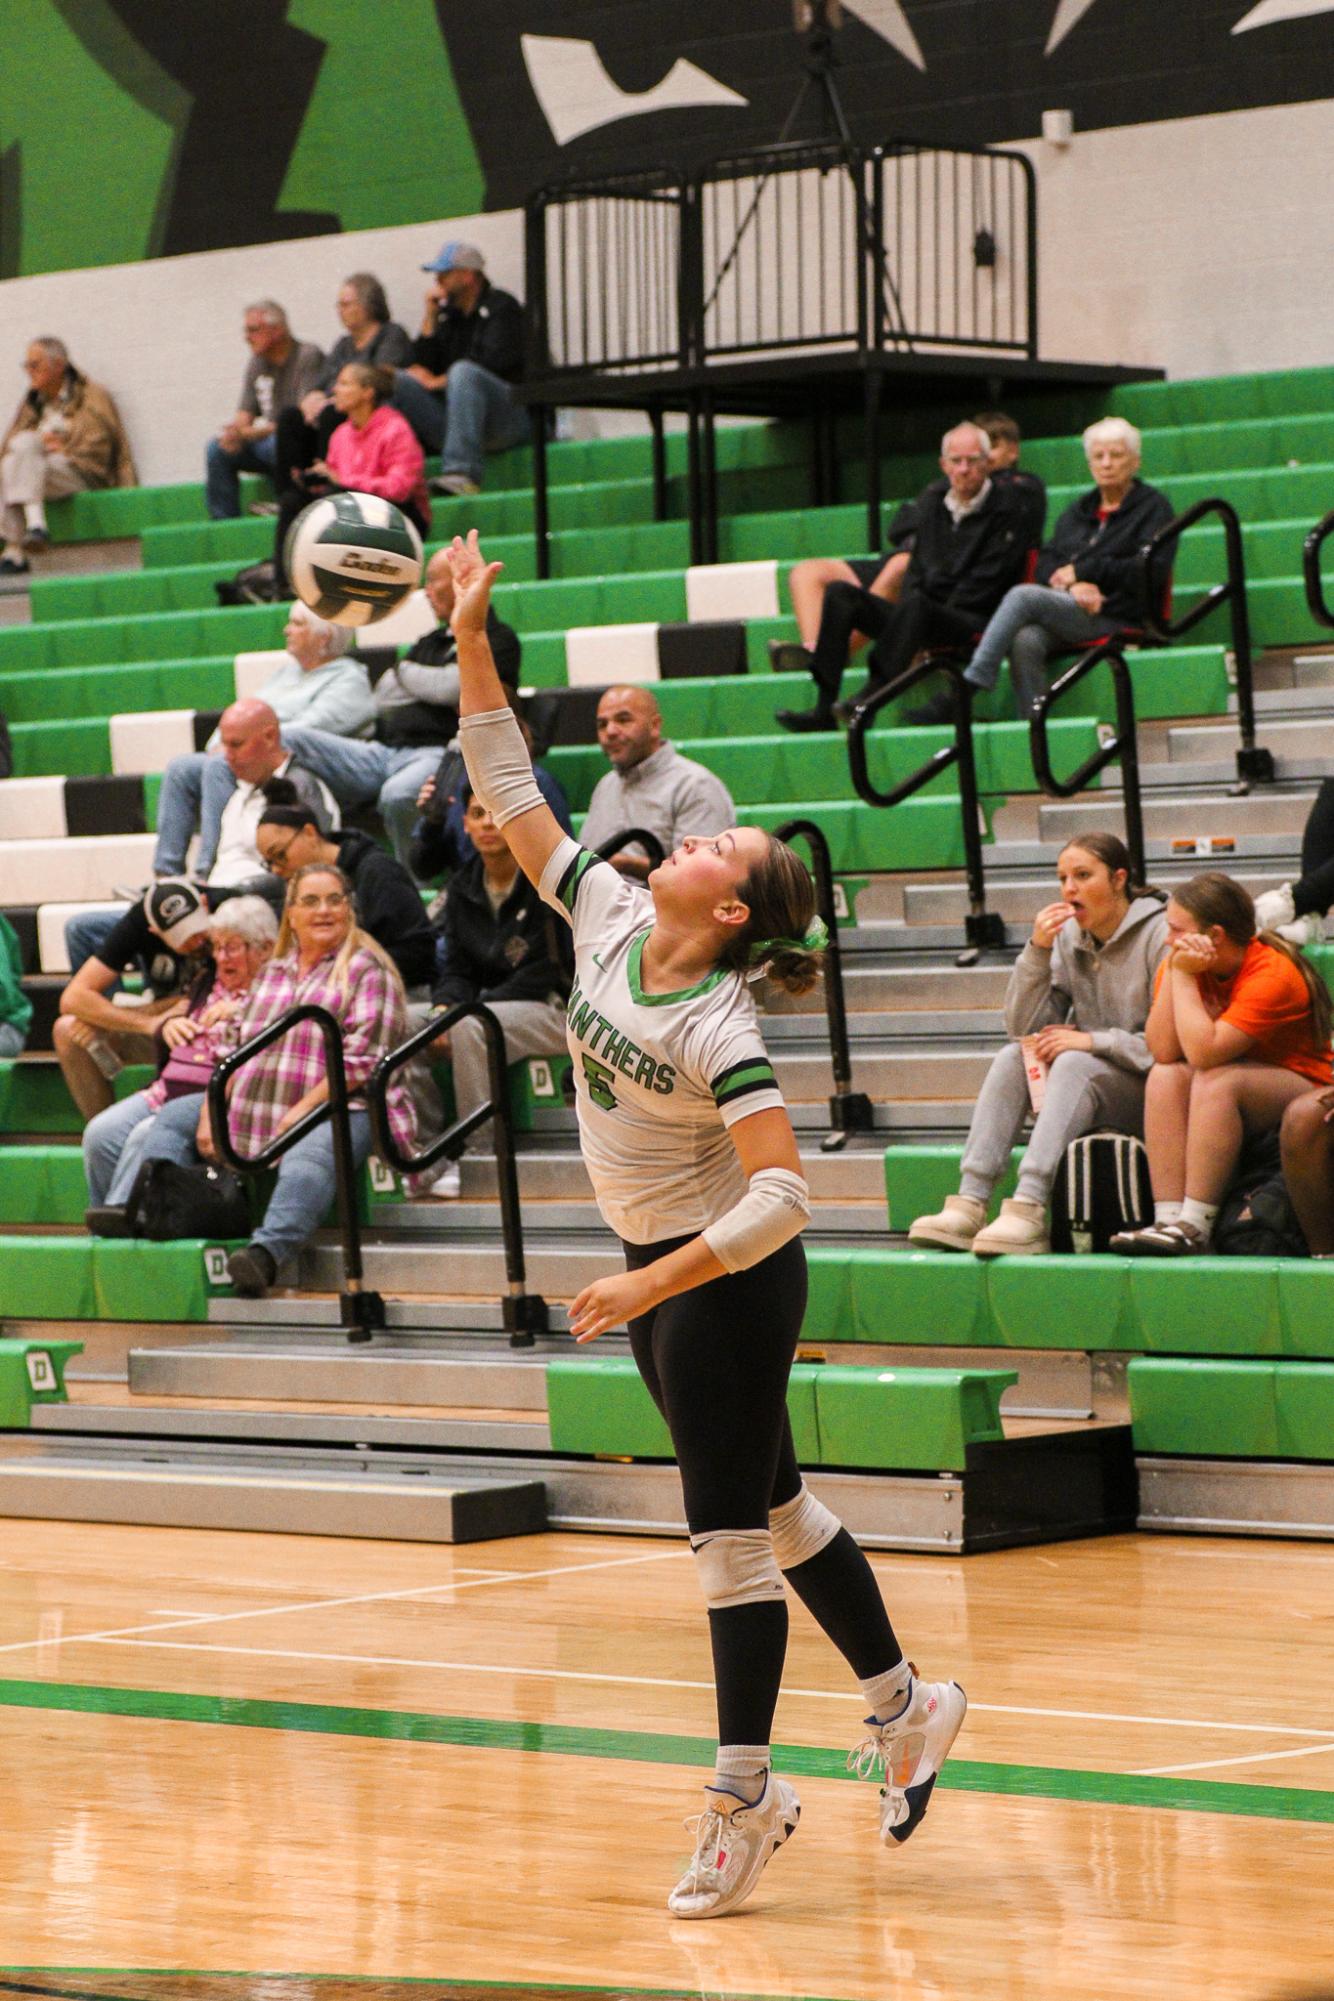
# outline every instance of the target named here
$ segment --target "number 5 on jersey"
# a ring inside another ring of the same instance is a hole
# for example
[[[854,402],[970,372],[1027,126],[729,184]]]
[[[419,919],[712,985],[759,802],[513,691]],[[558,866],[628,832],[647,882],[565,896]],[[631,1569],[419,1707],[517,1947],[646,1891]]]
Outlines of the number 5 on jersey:
[[[606,1065],[597,1061],[585,1050],[581,1055],[583,1069],[590,1098],[599,1108],[611,1111],[616,1108],[617,1100],[611,1088],[614,1072]]]

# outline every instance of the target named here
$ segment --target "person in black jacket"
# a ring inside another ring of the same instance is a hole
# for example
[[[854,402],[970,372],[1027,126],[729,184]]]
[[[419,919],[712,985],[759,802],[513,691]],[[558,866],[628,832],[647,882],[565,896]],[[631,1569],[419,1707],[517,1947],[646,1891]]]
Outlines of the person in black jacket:
[[[499,450],[523,442],[529,435],[528,413],[513,400],[512,388],[521,378],[525,352],[523,310],[517,299],[489,283],[480,249],[452,240],[423,269],[434,274],[435,283],[427,294],[420,332],[414,344],[414,360],[404,373],[440,404],[439,435],[428,442],[442,453],[442,475],[430,482],[433,491],[454,495],[477,493],[482,485],[485,449]],[[400,394],[395,398],[420,436],[422,431],[418,399],[407,400]]]
[[[431,997],[436,1007],[447,1008],[467,999],[485,1002],[501,1022],[509,1063],[528,1056],[547,1056],[565,1052],[565,1007],[571,984],[566,927],[558,926],[534,886],[523,874],[489,812],[469,790],[465,804],[465,827],[476,853],[451,882],[442,924],[442,962]],[[481,1107],[490,1094],[486,1038],[478,1017],[465,1017],[435,1045],[437,1055],[448,1055],[452,1065],[457,1118]],[[459,1195],[462,1175],[457,1162],[448,1164],[429,1192],[446,1199]]]
[[[410,999],[424,997],[435,972],[435,936],[429,925],[421,895],[405,868],[366,835],[354,829],[327,835],[312,823],[309,812],[287,780],[271,780],[264,790],[269,802],[259,822],[256,840],[266,870],[286,882],[303,865],[319,862],[340,868],[353,885],[358,922],[385,950],[396,964]]]
[[[1100,639],[1140,628],[1145,611],[1139,551],[1172,519],[1173,509],[1165,494],[1140,479],[1141,434],[1123,419],[1111,417],[1089,427],[1082,440],[1096,485],[1062,512],[1052,536],[1040,551],[1035,583],[1010,590],[994,614],[973,653],[964,678],[979,690],[993,687],[1008,652],[1017,714],[1026,720],[1046,686],[1046,663],[1053,651],[1086,649]],[[1160,603],[1170,581],[1171,551],[1162,551],[1152,567],[1148,589]],[[936,723],[948,716],[948,696],[942,695],[907,717],[910,722]]]
[[[916,501],[912,552],[897,604],[889,604],[857,585],[838,581],[827,589],[811,669],[817,688],[817,704],[811,711],[778,710],[775,720],[793,731],[827,731],[857,702],[904,671],[918,652],[929,646],[970,646],[1006,592],[1021,577],[1031,546],[1031,510],[1012,483],[994,480],[989,473],[990,441],[976,424],[956,426],[942,441],[942,480],[926,488]],[[835,704],[854,631],[871,637],[870,679],[851,704]]]

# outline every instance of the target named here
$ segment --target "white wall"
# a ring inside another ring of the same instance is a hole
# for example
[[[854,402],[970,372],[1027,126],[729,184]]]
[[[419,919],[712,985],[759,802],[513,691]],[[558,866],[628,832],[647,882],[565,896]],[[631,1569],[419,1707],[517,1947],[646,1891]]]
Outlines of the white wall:
[[[1080,134],[1064,152],[1039,141],[1026,146],[1039,171],[1041,349],[1045,358],[1155,363],[1177,377],[1329,363],[1334,302],[1334,211],[1323,182],[1334,152],[1334,101]],[[34,333],[64,336],[80,366],[114,390],[127,420],[145,483],[200,477],[204,439],[234,408],[246,354],[239,323],[246,302],[270,294],[286,305],[297,333],[328,346],[339,332],[332,302],[342,277],[363,267],[384,280],[396,315],[415,332],[426,282],[418,268],[449,235],[476,241],[486,251],[493,280],[523,296],[522,215],[510,212],[22,279],[0,283],[0,413],[6,418],[24,387],[16,362]]]

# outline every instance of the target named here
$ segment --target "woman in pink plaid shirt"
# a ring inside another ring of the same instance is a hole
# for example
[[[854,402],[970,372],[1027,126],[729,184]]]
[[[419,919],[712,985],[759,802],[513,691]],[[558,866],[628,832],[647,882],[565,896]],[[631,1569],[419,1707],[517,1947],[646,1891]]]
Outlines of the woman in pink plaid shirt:
[[[298,870],[291,879],[274,957],[252,987],[236,1030],[242,1044],[295,1004],[315,1002],[340,1022],[349,1095],[353,1159],[358,1168],[372,1151],[371,1119],[359,1094],[379,1059],[407,1035],[405,994],[397,970],[380,945],[357,925],[349,882],[338,868],[319,862]],[[335,1192],[332,1128],[327,1120],[280,1157],[276,1184],[253,1240],[232,1254],[228,1266],[233,1285],[244,1296],[259,1296],[275,1282],[279,1263],[304,1245],[325,1218]],[[241,1154],[253,1157],[329,1097],[323,1043],[315,1025],[306,1020],[244,1067],[236,1077],[229,1104],[231,1136]],[[172,1159],[215,1158],[206,1097],[178,1100],[170,1121],[160,1114],[151,1151]],[[390,1125],[399,1145],[410,1152],[416,1144],[412,1103],[400,1085],[388,1093]]]

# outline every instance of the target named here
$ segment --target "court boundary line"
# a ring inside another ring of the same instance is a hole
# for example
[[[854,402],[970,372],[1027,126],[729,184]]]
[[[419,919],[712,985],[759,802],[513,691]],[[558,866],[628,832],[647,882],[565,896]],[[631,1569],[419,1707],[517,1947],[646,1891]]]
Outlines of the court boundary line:
[[[1269,1752],[1259,1752],[1249,1756],[1240,1755],[1224,1758],[1197,1761],[1168,1767],[1143,1768],[1138,1776],[1172,1776],[1195,1771],[1242,1765],[1273,1762],[1334,1752],[1334,1744],[1318,1743],[1312,1745]]]
[[[715,1739],[483,1718],[62,1683],[0,1681],[0,1707],[264,1729],[335,1737],[573,1756],[712,1769]],[[1334,1791],[1293,1788],[953,1759],[937,1781],[944,1789],[1095,1805],[1124,1805],[1334,1826]],[[840,1750],[776,1743],[774,1761],[788,1775],[859,1783]]]
[[[605,1673],[499,1663],[459,1662],[410,1657],[241,1646],[215,1642],[108,1636],[97,1644],[149,1650],[210,1652],[237,1657],[399,1668],[608,1685],[713,1692],[715,1684],[706,1680]],[[1334,1729],[1215,1721],[1206,1719],[1133,1716],[1114,1712],[1090,1712],[969,1702],[971,1714],[1026,1716],[1041,1720],[1062,1720],[1320,1739],[1313,1749],[1334,1749]],[[792,1697],[857,1704],[857,1692],[785,1686],[781,1693]],[[1142,1775],[1167,1774],[1193,1766],[1144,1769]]]

